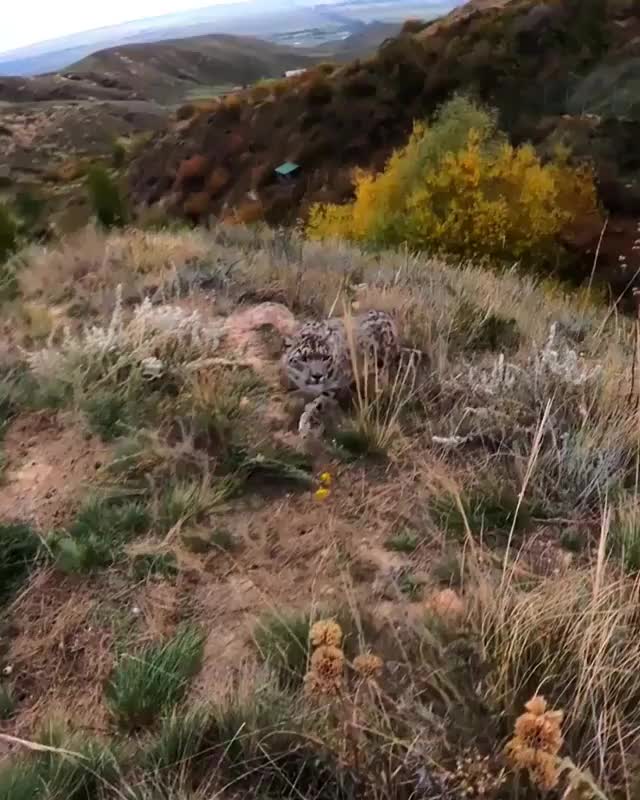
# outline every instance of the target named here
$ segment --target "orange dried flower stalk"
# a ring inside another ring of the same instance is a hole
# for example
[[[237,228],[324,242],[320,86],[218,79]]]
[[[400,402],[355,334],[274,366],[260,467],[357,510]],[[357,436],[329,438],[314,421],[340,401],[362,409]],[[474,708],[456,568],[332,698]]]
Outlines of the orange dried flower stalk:
[[[311,627],[310,634],[310,640],[313,647],[318,647],[325,645],[336,647],[340,647],[343,636],[342,628],[335,622],[331,620],[320,620]]]
[[[376,678],[381,674],[383,667],[383,660],[377,656],[370,654],[366,655],[360,655],[355,658],[353,662],[353,667],[362,677],[370,679]]]
[[[341,648],[329,645],[320,645],[312,655],[310,669],[305,678],[305,689],[310,694],[316,694],[333,695],[338,694],[342,687],[345,658]]]
[[[561,727],[563,711],[548,711],[546,700],[541,696],[535,696],[525,705],[526,711],[516,720],[513,738],[506,745],[506,754],[515,770],[527,770],[533,783],[540,788],[547,791],[557,786],[560,776],[558,755],[563,743]]]

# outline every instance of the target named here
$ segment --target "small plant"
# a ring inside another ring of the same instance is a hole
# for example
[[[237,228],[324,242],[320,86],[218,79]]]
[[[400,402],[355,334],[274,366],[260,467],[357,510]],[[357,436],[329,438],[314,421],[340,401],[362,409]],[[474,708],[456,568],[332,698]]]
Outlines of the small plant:
[[[135,654],[124,654],[115,667],[105,689],[105,697],[112,714],[123,727],[136,728],[148,725],[164,710],[172,708],[182,699],[187,690],[190,681],[200,668],[203,654],[204,638],[201,632],[193,627],[184,627],[167,643],[150,645]]]
[[[420,543],[420,538],[418,534],[410,530],[406,529],[388,538],[385,543],[385,547],[389,550],[397,552],[408,553],[412,553],[416,550]]]
[[[106,228],[121,227],[127,223],[127,213],[124,200],[116,183],[104,167],[93,165],[88,172],[86,182],[90,202],[97,221]]]
[[[0,524],[0,605],[8,601],[24,582],[37,563],[42,549],[41,539],[29,525],[18,523],[11,524]]]
[[[398,587],[400,590],[410,601],[415,602],[422,598],[423,592],[424,582],[409,572],[405,572],[398,578]]]

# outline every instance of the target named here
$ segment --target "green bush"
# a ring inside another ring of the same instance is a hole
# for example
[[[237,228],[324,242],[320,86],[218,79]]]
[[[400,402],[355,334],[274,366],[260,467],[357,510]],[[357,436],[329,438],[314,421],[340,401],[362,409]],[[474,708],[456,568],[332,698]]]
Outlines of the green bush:
[[[107,228],[124,226],[127,221],[127,214],[125,202],[117,185],[107,170],[97,164],[89,169],[87,176],[87,186],[90,203],[96,218],[100,224]]]

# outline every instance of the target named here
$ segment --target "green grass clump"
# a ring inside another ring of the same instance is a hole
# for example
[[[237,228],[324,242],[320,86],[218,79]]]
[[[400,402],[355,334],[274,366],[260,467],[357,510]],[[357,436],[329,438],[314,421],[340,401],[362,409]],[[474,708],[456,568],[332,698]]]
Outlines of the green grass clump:
[[[179,568],[176,560],[175,553],[153,553],[138,554],[133,558],[131,568],[132,575],[135,580],[144,580],[151,577],[158,576],[168,579],[173,579],[179,574]]]
[[[283,687],[294,688],[300,686],[307,670],[309,651],[309,635],[311,623],[309,614],[269,614],[259,620],[254,630],[254,640],[260,656],[270,667]]]
[[[212,715],[208,710],[199,709],[185,712],[174,711],[162,720],[160,730],[144,753],[142,759],[144,767],[155,772],[159,770],[182,770],[200,755],[207,747],[207,743],[215,726]]]
[[[445,494],[432,499],[430,510],[435,520],[444,532],[458,539],[464,539],[467,533],[467,527],[472,534],[491,538],[495,540],[505,539],[514,527],[514,532],[522,532],[528,529],[531,523],[531,511],[526,502],[522,502],[518,508],[518,494],[508,487],[488,486],[478,488],[459,498],[451,494]]]
[[[57,567],[65,573],[82,573],[110,565],[120,556],[122,549],[127,542],[148,530],[150,523],[150,516],[145,506],[136,501],[96,497],[88,501],[80,510],[76,519],[67,531],[54,537],[52,541],[52,549]]]
[[[226,500],[233,489],[232,484],[224,481],[214,484],[186,480],[176,482],[165,490],[160,497],[157,505],[156,520],[159,531],[166,533],[179,524],[184,525],[197,522],[204,515],[213,508]]]
[[[404,530],[390,537],[386,540],[385,545],[386,549],[397,552],[408,553],[414,552],[420,544],[420,536],[416,533],[410,530]]]
[[[132,729],[148,725],[163,711],[176,705],[186,693],[190,681],[200,668],[203,654],[204,637],[198,629],[189,626],[183,628],[171,639],[163,644],[149,645],[137,653],[123,655],[112,673],[105,690],[105,697],[112,714],[121,726]]]
[[[131,421],[130,418],[128,404],[125,398],[121,393],[114,391],[104,391],[93,394],[87,398],[82,407],[85,413],[90,430],[98,435],[105,441],[111,441],[123,435]]]
[[[623,507],[619,509],[614,519],[609,532],[608,541],[609,552],[620,561],[626,572],[636,574],[640,572],[640,514],[636,509],[637,499],[628,507]]]
[[[410,573],[403,573],[398,580],[398,587],[400,590],[410,601],[415,602],[422,598],[424,586],[424,582]]]
[[[37,562],[41,551],[42,543],[40,538],[30,526],[20,523],[10,523],[8,524],[0,524],[0,605],[8,601],[24,582]]]
[[[116,784],[120,772],[116,753],[99,740],[91,736],[81,735],[69,736],[64,730],[50,724],[39,738],[41,744],[78,754],[76,757],[54,752],[38,754],[37,765],[42,781],[47,787],[47,798],[64,798],[64,800],[94,800],[99,791]]]
[[[4,204],[0,204],[0,264],[3,264],[15,250],[18,244],[18,229],[15,221],[8,209]]]
[[[35,763],[28,759],[24,758],[9,762],[0,768],[0,800],[38,800],[46,798],[46,786],[42,781],[41,776]]]
[[[104,789],[115,785],[120,774],[116,755],[100,741],[91,737],[83,736],[68,737],[61,730],[49,725],[44,733],[38,737],[38,743],[67,752],[36,752],[12,760],[0,769],[0,800],[95,800]]]
[[[0,684],[0,721],[6,720],[10,718],[14,712],[17,703],[13,687],[9,684]]]

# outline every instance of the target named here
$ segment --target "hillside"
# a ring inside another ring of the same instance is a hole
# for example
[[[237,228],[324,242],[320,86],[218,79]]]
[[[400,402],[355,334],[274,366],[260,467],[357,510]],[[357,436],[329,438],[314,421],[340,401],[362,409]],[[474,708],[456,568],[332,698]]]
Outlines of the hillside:
[[[637,484],[637,325],[607,308],[519,276],[394,252],[364,254],[343,244],[321,245],[282,233],[221,226],[209,231],[81,231],[46,248],[31,246],[4,270],[15,274],[13,298],[2,297],[0,352],[0,790],[1,800],[239,800],[463,800],[623,800],[637,797],[640,711],[638,576],[640,565]],[[333,311],[388,310],[396,321],[405,353],[391,374],[360,386],[319,439],[304,441],[296,431],[302,403],[278,381],[278,359],[297,322],[323,319]]]
[[[237,208],[241,219],[262,215],[269,223],[291,222],[315,200],[343,200],[350,197],[353,167],[381,168],[394,147],[406,140],[414,119],[427,116],[456,91],[472,92],[499,109],[502,124],[515,142],[532,140],[543,155],[562,143],[571,147],[575,158],[594,159],[603,205],[620,222],[612,225],[602,253],[603,266],[631,253],[633,216],[640,211],[639,163],[631,144],[638,131],[637,61],[640,56],[638,0],[619,2],[562,0],[544,5],[528,0],[477,0],[434,22],[415,28],[385,43],[374,58],[350,63],[329,75],[309,75],[275,96],[246,97],[244,102],[212,108],[162,135],[133,165],[130,175],[131,194],[141,206],[161,202],[174,213],[198,219],[210,213],[230,217]],[[273,169],[288,159],[302,166],[299,180],[283,186],[277,179]],[[579,232],[580,249],[591,249],[600,232],[599,227]],[[224,181],[207,181],[213,175],[228,175]]]

